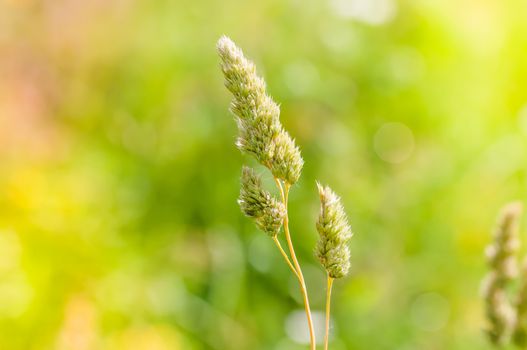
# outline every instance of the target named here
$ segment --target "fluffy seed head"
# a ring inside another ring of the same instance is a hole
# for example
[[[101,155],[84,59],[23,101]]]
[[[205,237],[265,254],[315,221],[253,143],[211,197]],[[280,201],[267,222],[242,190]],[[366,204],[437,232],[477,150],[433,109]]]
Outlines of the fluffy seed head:
[[[352,232],[339,197],[327,186],[323,186],[317,183],[321,204],[319,216],[316,225],[320,238],[316,247],[315,254],[320,262],[325,268],[331,278],[340,278],[345,276],[349,272],[350,264],[350,253],[348,243],[352,236]]]
[[[485,301],[485,310],[489,325],[485,330],[490,340],[493,344],[500,345],[506,343],[510,337],[516,322],[516,312],[508,300],[505,289],[500,286],[499,279],[494,272],[493,272],[488,275],[484,284],[483,290]]]
[[[303,164],[300,153],[294,142],[281,125],[279,118],[280,110],[278,106],[266,92],[265,80],[257,75],[255,65],[250,60],[246,59],[241,49],[236,46],[232,40],[224,36],[219,39],[217,46],[218,52],[222,62],[221,66],[225,79],[225,85],[234,97],[230,108],[236,119],[239,131],[236,145],[242,151],[252,155],[262,164],[269,168],[274,176],[293,184],[298,180]]]
[[[493,242],[486,248],[485,253],[490,270],[483,282],[482,288],[482,292],[485,303],[485,307],[488,324],[486,331],[491,341],[495,344],[500,345],[506,343],[509,339],[512,333],[514,333],[515,341],[522,341],[522,329],[517,328],[517,314],[525,313],[524,305],[520,306],[520,299],[516,304],[517,308],[515,309],[507,297],[507,285],[518,273],[516,254],[519,248],[518,228],[522,208],[520,203],[516,202],[507,205],[502,210],[495,229]]]
[[[285,208],[283,204],[272,197],[270,193],[264,190],[261,183],[261,179],[252,168],[244,166],[242,171],[240,196],[238,202],[242,211],[245,215],[254,219],[256,224],[259,228],[270,236],[274,236],[278,234],[281,228],[285,215]]]

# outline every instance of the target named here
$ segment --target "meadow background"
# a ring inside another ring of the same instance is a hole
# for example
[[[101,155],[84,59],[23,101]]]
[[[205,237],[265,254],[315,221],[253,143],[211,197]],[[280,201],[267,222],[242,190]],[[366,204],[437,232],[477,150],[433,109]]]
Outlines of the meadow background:
[[[315,179],[331,185],[342,197],[354,230],[351,275],[334,286],[334,349],[441,350],[490,349],[482,332],[484,321],[478,287],[485,270],[483,253],[499,208],[508,201],[527,198],[527,3],[519,0],[420,0],[272,0],[268,1],[140,0],[0,0],[0,349],[215,349],[288,350],[305,349],[298,285],[269,239],[241,214],[237,205],[241,164],[252,162],[234,147],[236,126],[227,109],[231,97],[224,88],[214,44],[223,33],[233,38],[255,62],[267,81],[269,92],[281,105],[283,123],[300,146],[306,163],[300,182],[292,189],[290,203],[292,232],[315,312],[324,308],[324,274],[312,255],[317,235],[314,224],[318,206]]]

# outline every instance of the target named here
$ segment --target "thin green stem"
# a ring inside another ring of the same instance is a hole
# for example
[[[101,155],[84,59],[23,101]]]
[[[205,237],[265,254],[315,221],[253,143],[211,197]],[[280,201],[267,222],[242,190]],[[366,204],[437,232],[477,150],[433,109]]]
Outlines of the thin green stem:
[[[328,350],[329,341],[329,337],[330,315],[330,311],[331,295],[332,287],[334,279],[328,275],[327,279],[327,283],[326,304],[326,310],[325,329],[325,333],[324,350]]]
[[[280,242],[277,237],[278,236],[273,236],[273,240],[278,248],[281,254],[288,265],[297,278],[298,278],[298,274],[295,268],[292,264],[287,254],[282,247]]]
[[[281,181],[278,178],[274,177],[274,180],[280,192],[281,199],[285,206],[285,199],[284,192]]]
[[[284,231],[292,261],[294,266],[299,283],[301,292],[303,298],[305,311],[307,319],[310,336],[310,350],[316,350],[316,342],[313,322],[310,308],[308,295],[306,286],[302,271],[295,253],[289,229],[288,206],[288,198],[290,187],[289,183],[284,183],[284,187],[279,179],[275,178],[275,181],[280,191],[283,203],[286,209],[286,214],[284,220]]]

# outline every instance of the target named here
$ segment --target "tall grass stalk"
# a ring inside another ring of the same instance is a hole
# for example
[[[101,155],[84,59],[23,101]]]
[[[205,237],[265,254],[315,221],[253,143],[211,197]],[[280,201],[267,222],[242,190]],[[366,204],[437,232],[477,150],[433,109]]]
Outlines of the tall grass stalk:
[[[482,294],[484,299],[487,322],[486,332],[491,343],[500,347],[513,343],[523,349],[526,345],[525,338],[526,331],[525,324],[527,297],[527,273],[518,274],[518,253],[520,245],[519,232],[519,225],[523,206],[518,202],[507,204],[501,211],[494,232],[492,243],[487,246],[485,254],[489,270],[482,283]],[[513,282],[520,279],[520,286],[514,303],[511,297]]]
[[[251,168],[244,166],[242,170],[239,204],[243,213],[254,220],[257,226],[271,237],[280,253],[298,281],[303,301],[309,331],[310,349],[316,350],[316,339],[307,288],[301,267],[296,255],[289,226],[288,203],[290,189],[299,179],[303,165],[303,159],[295,142],[281,124],[279,118],[280,108],[266,93],[265,81],[257,75],[255,66],[231,40],[224,36],[218,42],[217,47],[225,80],[225,86],[234,96],[230,109],[236,120],[239,132],[236,144],[241,151],[252,156],[271,172],[280,195],[278,200],[270,193],[264,189],[259,175]],[[326,322],[325,349],[328,350],[331,294],[333,280],[348,275],[350,254],[348,242],[351,237],[351,230],[339,198],[328,186],[324,187],[317,183],[321,204],[320,214],[316,225],[320,238],[317,244],[315,255],[326,270],[328,278],[326,309]],[[283,249],[278,236],[282,229],[286,239],[289,255]]]

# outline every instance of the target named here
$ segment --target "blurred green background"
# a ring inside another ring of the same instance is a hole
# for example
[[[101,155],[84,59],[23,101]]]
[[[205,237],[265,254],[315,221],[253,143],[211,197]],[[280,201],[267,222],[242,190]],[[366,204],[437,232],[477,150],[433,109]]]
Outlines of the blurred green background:
[[[214,45],[222,33],[231,36],[256,63],[260,73],[265,76],[270,94],[281,104],[283,124],[296,139],[306,163],[300,182],[292,189],[290,201],[292,234],[307,280],[316,319],[324,306],[324,274],[312,255],[317,236],[314,224],[318,207],[315,179],[331,185],[342,197],[355,233],[352,243],[352,274],[334,285],[332,350],[354,349],[395,350],[490,349],[482,332],[484,321],[478,285],[485,272],[483,253],[499,208],[509,200],[527,198],[527,5],[524,1],[462,0],[335,0],[207,1],[203,0],[149,1],[119,0],[0,0],[0,349],[307,349],[297,283],[269,239],[241,214],[237,202],[241,164],[253,162],[234,147],[236,126],[227,108],[231,98],[224,86]]]

